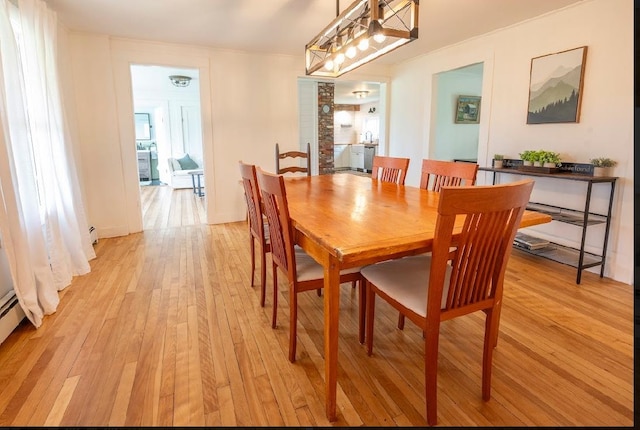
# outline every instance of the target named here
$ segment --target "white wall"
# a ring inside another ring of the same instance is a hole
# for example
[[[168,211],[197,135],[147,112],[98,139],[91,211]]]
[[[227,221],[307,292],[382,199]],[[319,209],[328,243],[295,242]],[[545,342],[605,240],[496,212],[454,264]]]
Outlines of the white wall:
[[[0,299],[6,295],[9,292],[13,290],[13,283],[9,267],[7,256],[4,250],[2,242],[2,238],[0,236]]]
[[[334,144],[352,144],[357,142],[359,134],[358,133],[359,127],[355,120],[356,114],[354,111],[335,111],[334,116]]]
[[[494,153],[502,153],[508,158],[516,158],[523,149],[545,149],[558,151],[567,162],[586,162],[593,157],[606,156],[619,161],[615,171],[618,180],[605,276],[630,284],[633,279],[633,68],[633,3],[629,0],[586,0],[578,4],[515,26],[464,42],[415,59],[398,66],[392,80],[390,131],[390,153],[418,160],[428,157],[430,144],[429,138],[434,112],[432,105],[434,76],[441,72],[484,61],[484,78],[482,88],[482,108],[479,131],[478,161],[481,166],[489,166]],[[531,58],[584,45],[588,46],[580,123],[527,125],[526,120],[530,64]],[[545,194],[540,197],[562,205],[583,206],[584,184],[539,179],[534,192]],[[406,184],[419,184],[419,163],[411,163]],[[538,229],[552,235],[565,235],[571,226],[563,226],[557,231],[550,225]],[[594,193],[594,206],[602,208],[606,193],[599,190]],[[597,246],[600,240],[596,235],[587,239],[588,248]],[[478,183],[486,183],[488,177],[480,173]]]
[[[430,139],[430,148],[429,158],[440,160],[467,159],[476,159],[478,148],[479,124],[461,124],[455,123],[458,96],[480,96],[482,89],[483,67],[481,63],[475,65],[441,73],[436,76],[437,93],[435,114],[436,118],[435,122],[436,126],[432,128],[432,139]],[[480,115],[482,115],[482,100],[480,106]]]
[[[133,110],[130,70],[131,64],[152,64],[170,67],[197,69],[199,73],[202,117],[203,151],[206,193],[205,200],[208,224],[244,220],[246,209],[237,164],[239,160],[258,165],[267,170],[274,169],[274,146],[277,141],[283,150],[298,149],[298,113],[297,78],[304,75],[304,61],[302,57],[243,52],[192,46],[114,38],[103,35],[60,30],[66,43],[63,49],[70,59],[63,67],[68,73],[64,90],[69,99],[81,168],[80,174],[87,204],[88,221],[97,228],[99,238],[118,236],[142,230],[142,222],[134,141]],[[383,82],[389,79],[389,66],[368,64],[353,72],[354,79]]]
[[[135,148],[133,144],[132,99],[129,65],[134,64],[154,64],[178,67],[198,68],[200,75],[200,93],[202,104],[205,182],[207,188],[206,203],[209,224],[244,219],[245,211],[237,165],[238,159],[273,169],[273,145],[276,141],[297,144],[297,101],[296,78],[304,64],[293,57],[263,55],[115,39],[106,36],[72,32],[69,37],[71,43],[77,123],[83,169],[82,176],[86,184],[89,219],[97,227],[100,237],[118,236],[141,230],[140,202],[137,187]]]

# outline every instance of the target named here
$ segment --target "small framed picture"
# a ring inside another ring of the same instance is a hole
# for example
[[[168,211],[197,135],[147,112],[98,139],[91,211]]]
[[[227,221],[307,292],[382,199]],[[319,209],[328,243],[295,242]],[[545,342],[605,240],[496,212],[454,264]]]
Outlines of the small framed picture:
[[[455,124],[475,124],[479,123],[481,97],[477,96],[458,96],[455,120]]]

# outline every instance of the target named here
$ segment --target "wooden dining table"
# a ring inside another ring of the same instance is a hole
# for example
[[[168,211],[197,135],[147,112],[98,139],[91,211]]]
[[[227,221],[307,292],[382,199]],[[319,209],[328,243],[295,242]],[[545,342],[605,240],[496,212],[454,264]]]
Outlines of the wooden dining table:
[[[382,182],[366,177],[349,174],[334,174],[305,177],[290,177],[285,180],[289,210],[296,237],[296,243],[324,267],[324,347],[325,369],[325,401],[326,415],[329,421],[336,421],[336,393],[337,385],[339,306],[340,290],[339,273],[341,269],[371,264],[389,259],[431,251],[436,224],[439,193],[425,190],[415,187]],[[531,211],[525,211],[520,228],[550,222],[551,216]],[[464,219],[460,218],[456,224],[461,227]]]

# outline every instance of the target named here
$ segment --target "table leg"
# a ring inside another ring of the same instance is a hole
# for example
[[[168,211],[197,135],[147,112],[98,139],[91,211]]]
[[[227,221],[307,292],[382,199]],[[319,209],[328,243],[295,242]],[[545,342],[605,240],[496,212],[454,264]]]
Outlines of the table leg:
[[[339,313],[340,284],[339,281],[339,263],[336,257],[329,255],[324,270],[324,341],[325,363],[325,400],[326,414],[329,421],[336,421],[337,364],[338,354],[338,335]]]

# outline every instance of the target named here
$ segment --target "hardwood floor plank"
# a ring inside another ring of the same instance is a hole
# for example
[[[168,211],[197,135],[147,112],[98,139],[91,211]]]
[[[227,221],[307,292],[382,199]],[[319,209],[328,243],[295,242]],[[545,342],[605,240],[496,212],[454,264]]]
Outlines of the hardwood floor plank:
[[[332,426],[425,426],[423,338],[420,330],[408,321],[403,331],[396,329],[397,313],[382,302],[377,302],[373,357],[358,342],[357,291],[345,284],[340,291],[340,321],[337,422],[329,424],[324,413],[323,300],[313,292],[299,295],[298,346],[296,363],[288,362],[288,285],[280,275],[277,329],[270,328],[272,306],[271,265],[268,257],[267,306],[259,307],[260,286],[250,287],[250,259],[245,222],[206,226],[205,199],[194,196],[192,190],[172,190],[168,187],[142,187],[141,196],[145,232],[99,241],[89,274],[76,278],[60,295],[61,304],[55,314],[47,316],[38,330],[23,322],[0,347],[0,425],[9,426]],[[633,288],[585,271],[580,285],[575,285],[575,269],[514,250],[507,270],[498,346],[494,353],[491,401],[485,402],[481,396],[481,368],[484,319],[481,312],[441,324],[438,370],[438,424],[444,426],[512,427],[517,426],[632,426],[634,402],[633,367]]]
[[[203,426],[205,419],[205,412],[202,401],[203,397],[202,376],[201,371],[200,350],[199,339],[197,335],[199,330],[198,327],[196,311],[195,307],[190,307],[188,311],[188,324],[190,332],[188,346],[188,367],[189,377],[188,381],[189,403],[189,426]]]
[[[48,415],[44,421],[44,426],[53,427],[59,426],[63,415],[68,405],[79,380],[79,376],[77,376],[66,379],[56,399],[54,404],[51,408]]]
[[[188,338],[189,336],[187,323],[177,323],[177,337],[178,341],[176,351],[177,349],[175,368],[175,378],[176,384],[174,394],[174,411],[173,426],[189,426],[189,399],[188,384],[184,382],[188,380]]]
[[[137,364],[137,362],[130,362],[125,364],[125,365],[119,380],[115,398],[108,423],[109,426],[124,426],[126,420],[127,410],[133,386]]]

